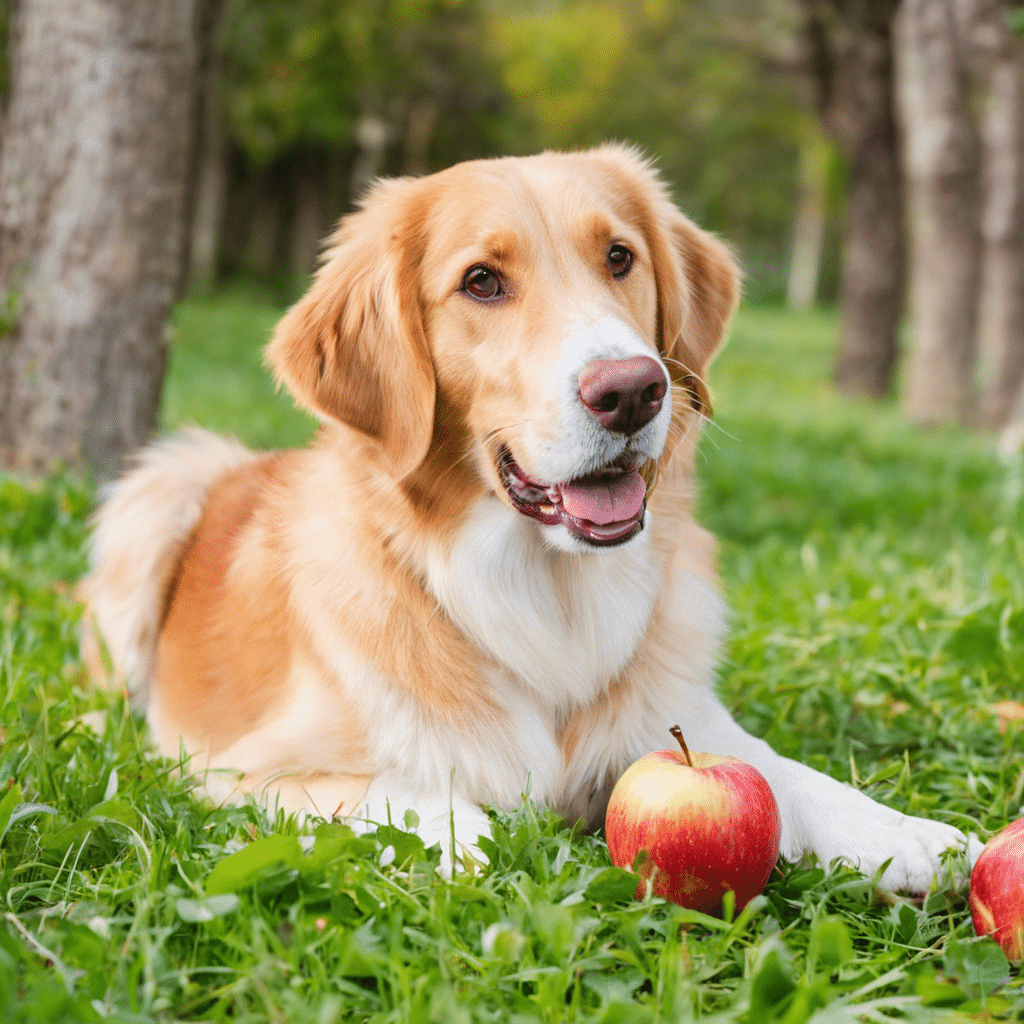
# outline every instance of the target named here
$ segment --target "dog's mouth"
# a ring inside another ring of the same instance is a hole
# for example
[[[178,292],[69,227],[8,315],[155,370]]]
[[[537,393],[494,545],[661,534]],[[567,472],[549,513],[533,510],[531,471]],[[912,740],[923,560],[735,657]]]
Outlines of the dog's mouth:
[[[574,537],[594,546],[611,546],[626,542],[642,530],[648,485],[637,466],[618,460],[594,472],[562,483],[546,484],[530,479],[517,464],[508,448],[503,446],[498,455],[497,465],[500,478],[515,508],[520,512],[546,525],[563,524]]]

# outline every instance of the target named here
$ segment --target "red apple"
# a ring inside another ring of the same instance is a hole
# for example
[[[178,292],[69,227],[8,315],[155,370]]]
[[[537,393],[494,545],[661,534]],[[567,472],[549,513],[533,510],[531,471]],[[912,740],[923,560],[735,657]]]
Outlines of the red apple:
[[[1009,959],[1016,961],[1024,960],[1024,818],[1011,823],[990,840],[974,865],[970,881],[969,903],[975,930],[978,935],[991,935],[999,944]]]
[[[752,766],[733,757],[688,752],[678,725],[670,728],[682,750],[662,750],[647,754],[625,771],[612,792],[606,814],[606,836],[613,865],[634,869],[640,875],[636,896],[643,898],[649,880],[654,893],[689,908],[721,916],[723,893],[733,890],[737,911],[763,890],[779,855],[780,821],[776,803],[766,779]]]

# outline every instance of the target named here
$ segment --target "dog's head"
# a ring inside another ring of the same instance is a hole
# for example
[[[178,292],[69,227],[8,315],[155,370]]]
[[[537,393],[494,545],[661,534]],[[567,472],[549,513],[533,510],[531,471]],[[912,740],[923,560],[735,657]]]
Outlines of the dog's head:
[[[268,362],[300,403],[325,420],[342,423],[376,446],[381,464],[398,480],[433,479],[442,488],[462,479],[537,522],[551,544],[574,551],[625,543],[643,528],[647,485],[678,442],[711,410],[704,374],[723,338],[738,297],[738,270],[725,246],[679,213],[649,165],[623,146],[607,146],[588,152],[470,162],[427,177],[378,182],[358,212],[342,220],[311,290],[283,318],[267,351]]]

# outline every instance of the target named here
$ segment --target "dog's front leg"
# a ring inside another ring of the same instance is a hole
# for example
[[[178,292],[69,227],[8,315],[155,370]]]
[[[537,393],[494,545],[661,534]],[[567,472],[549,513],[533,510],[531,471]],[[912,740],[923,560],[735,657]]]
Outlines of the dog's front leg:
[[[955,826],[900,813],[876,802],[848,785],[774,752],[766,742],[750,735],[739,726],[710,690],[682,723],[692,749],[735,756],[755,766],[766,777],[778,803],[782,825],[781,856],[791,862],[812,851],[826,867],[834,858],[842,858],[869,875],[874,874],[886,861],[890,861],[880,880],[885,889],[921,892],[928,890],[941,870],[940,853],[951,847],[966,847],[972,864],[983,847],[973,833],[969,840]]]

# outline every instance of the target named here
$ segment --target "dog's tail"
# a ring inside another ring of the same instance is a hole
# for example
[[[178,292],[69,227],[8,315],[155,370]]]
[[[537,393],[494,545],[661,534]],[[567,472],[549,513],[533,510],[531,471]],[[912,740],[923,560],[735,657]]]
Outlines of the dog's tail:
[[[131,469],[107,489],[92,522],[91,571],[79,584],[78,595],[85,605],[81,643],[82,656],[94,681],[101,685],[125,688],[139,710],[145,709],[160,627],[186,546],[200,518],[209,489],[225,473],[258,457],[239,443],[193,427],[140,450]]]

